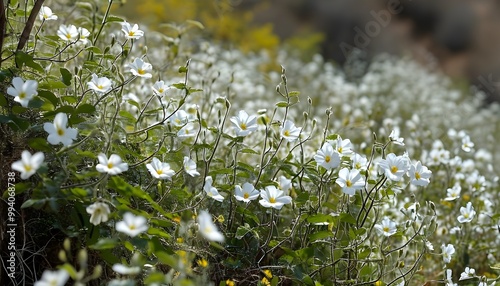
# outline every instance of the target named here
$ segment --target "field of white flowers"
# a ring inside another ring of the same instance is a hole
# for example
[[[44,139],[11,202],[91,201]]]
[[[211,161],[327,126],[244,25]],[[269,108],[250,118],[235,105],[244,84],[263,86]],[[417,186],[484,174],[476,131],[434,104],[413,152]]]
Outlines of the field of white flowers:
[[[0,121],[2,164],[2,285],[458,285],[500,285],[500,206],[498,175],[500,156],[496,141],[500,140],[500,107],[496,104],[484,105],[482,94],[475,89],[461,89],[446,77],[411,60],[381,55],[369,63],[354,58],[345,71],[318,55],[309,61],[301,60],[296,51],[282,48],[279,53],[245,53],[196,36],[203,25],[193,20],[171,25],[169,37],[110,13],[113,0],[42,6],[43,1],[8,2],[4,8],[1,63]]]

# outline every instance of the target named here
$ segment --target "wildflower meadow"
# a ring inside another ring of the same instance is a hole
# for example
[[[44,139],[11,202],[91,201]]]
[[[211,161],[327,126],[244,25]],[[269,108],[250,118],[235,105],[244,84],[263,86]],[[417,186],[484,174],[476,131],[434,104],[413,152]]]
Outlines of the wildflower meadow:
[[[353,55],[346,70],[316,55],[305,61],[298,50],[283,45],[275,51],[247,51],[215,41],[203,34],[204,24],[187,18],[184,22],[165,24],[165,34],[113,14],[117,1],[0,1],[0,57],[1,211],[1,285],[431,285],[500,285],[500,204],[498,174],[500,167],[500,105],[485,104],[480,90],[459,85],[436,70],[419,65],[410,58],[381,55],[368,62]]]

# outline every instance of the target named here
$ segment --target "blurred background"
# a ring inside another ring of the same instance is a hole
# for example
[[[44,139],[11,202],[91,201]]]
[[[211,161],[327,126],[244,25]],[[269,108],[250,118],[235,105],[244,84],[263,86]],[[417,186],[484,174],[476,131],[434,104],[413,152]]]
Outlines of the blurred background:
[[[383,52],[401,56],[410,56],[424,65],[440,70],[462,84],[472,84],[487,93],[487,101],[500,101],[500,1],[491,0],[289,0],[144,0],[142,1],[129,1],[115,9],[114,13],[123,15],[131,22],[141,23],[152,30],[163,30],[165,23],[174,22],[181,23],[188,19],[199,20],[205,27],[203,36],[249,52],[266,49],[272,52],[279,47],[287,46],[300,51],[305,60],[318,52],[325,57],[343,67],[353,50],[359,50],[361,55],[368,60],[375,55]]]

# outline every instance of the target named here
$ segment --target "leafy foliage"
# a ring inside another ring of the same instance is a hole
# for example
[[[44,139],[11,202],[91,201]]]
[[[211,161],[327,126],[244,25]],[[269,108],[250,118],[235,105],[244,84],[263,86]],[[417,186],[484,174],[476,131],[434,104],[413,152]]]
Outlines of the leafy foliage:
[[[49,244],[59,252],[29,271],[31,278],[19,273],[14,279],[39,280],[42,272],[57,268],[59,280],[70,279],[78,285],[112,283],[184,285],[291,285],[409,285],[435,280],[443,282],[454,279],[443,272],[444,267],[459,273],[465,266],[474,265],[478,272],[470,278],[495,283],[498,279],[498,198],[493,195],[498,188],[495,143],[473,128],[483,121],[490,134],[498,134],[499,121],[494,115],[499,108],[479,109],[480,102],[453,90],[442,76],[431,74],[409,61],[384,58],[372,64],[365,76],[351,80],[317,56],[307,64],[291,56],[283,49],[276,57],[288,67],[263,73],[268,57],[221,49],[217,44],[194,42],[187,32],[204,25],[191,21],[169,26],[176,31],[175,38],[152,32],[144,38],[122,30],[125,19],[111,14],[114,1],[79,3],[51,7],[68,22],[91,31],[85,40],[83,31],[72,41],[48,18],[37,19],[25,49],[15,49],[31,9],[11,0],[7,18],[14,30],[4,43],[2,58],[1,132],[6,141],[1,145],[10,178],[15,175],[9,167],[29,178],[6,188],[3,198],[13,195],[23,201],[20,211],[27,217],[26,228],[34,233],[43,232],[34,222],[38,217],[54,229],[57,239]],[[38,81],[37,95],[23,108],[9,93],[14,77]],[[64,136],[75,128],[79,135],[68,144],[51,143],[47,136]],[[236,186],[247,184],[259,192],[260,198],[250,201],[250,192],[236,197]],[[463,224],[456,221],[467,201],[472,202],[477,216],[469,209]],[[451,264],[435,246],[456,245],[456,255],[450,249]],[[456,110],[459,115],[444,118],[435,106]],[[464,193],[453,198],[444,192],[457,184]],[[46,255],[38,241],[35,250],[18,249],[21,258],[31,251]],[[272,37],[250,49],[278,45]],[[271,28],[253,31],[253,36],[265,39]],[[44,153],[43,164],[29,158],[40,158],[35,151]],[[31,157],[22,158],[18,150],[28,150]],[[337,164],[329,164],[334,153],[339,159]],[[46,124],[53,124],[55,132],[49,131]],[[152,5],[159,14],[164,7]],[[241,26],[247,22],[229,19]],[[236,134],[232,128],[249,132]],[[206,210],[210,219],[203,219]]]

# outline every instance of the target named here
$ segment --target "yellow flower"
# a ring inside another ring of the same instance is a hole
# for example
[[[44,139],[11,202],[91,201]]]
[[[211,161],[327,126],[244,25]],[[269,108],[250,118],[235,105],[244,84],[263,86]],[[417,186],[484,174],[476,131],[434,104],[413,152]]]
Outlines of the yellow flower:
[[[208,263],[209,264],[207,260],[203,258],[198,260],[197,259],[197,263],[200,267],[204,268],[208,267]]]
[[[271,285],[270,281],[265,277],[263,277],[261,281],[262,284],[267,285]]]
[[[217,218],[217,220],[219,223],[223,223],[225,220],[224,216],[223,215],[219,215]]]
[[[226,285],[227,286],[235,286],[236,284],[236,282],[230,279],[228,279],[225,281]]]
[[[264,270],[263,271],[264,275],[269,279],[272,279],[273,276],[271,271],[268,269]]]

